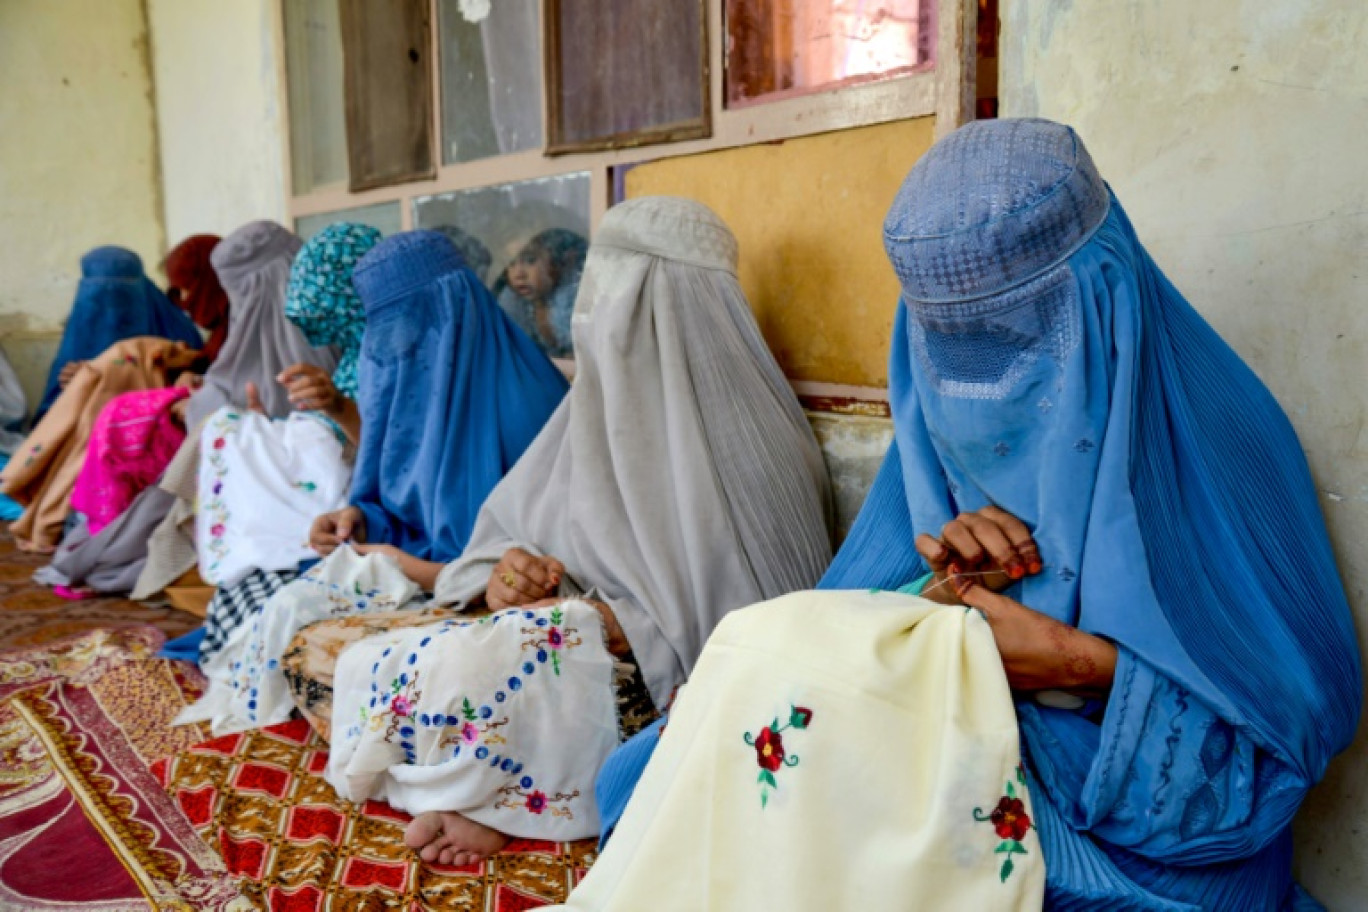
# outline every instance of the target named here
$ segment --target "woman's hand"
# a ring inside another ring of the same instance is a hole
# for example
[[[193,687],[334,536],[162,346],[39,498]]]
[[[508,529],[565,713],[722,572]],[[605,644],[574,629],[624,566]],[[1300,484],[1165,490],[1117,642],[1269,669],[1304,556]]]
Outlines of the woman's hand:
[[[335,386],[330,375],[322,369],[314,365],[300,363],[287,368],[275,378],[285,389],[291,405],[298,410],[316,410],[334,416],[342,411],[344,398]]]
[[[1111,688],[1118,650],[1108,641],[1055,620],[971,580],[960,595],[965,605],[979,610],[988,621],[1002,658],[1009,684],[1013,689],[1027,691],[1056,689],[1083,695],[1103,695]]]
[[[354,541],[364,543],[365,535],[364,515],[358,507],[349,506],[340,510],[321,515],[314,520],[309,533],[309,545],[322,556],[327,557],[341,544]]]
[[[85,363],[84,361],[70,361],[61,368],[58,378],[59,388],[64,389],[79,370]]]
[[[996,592],[1027,576],[1039,573],[1043,568],[1038,547],[1025,524],[1002,509],[991,506],[976,512],[962,514],[943,528],[939,538],[924,533],[917,537],[916,548],[934,574],[934,580],[922,590],[926,598],[948,605],[963,605],[962,591],[972,582]]]
[[[506,552],[492,571],[486,590],[486,603],[491,610],[523,606],[555,596],[565,571],[563,564],[552,557],[538,557],[515,547]]]

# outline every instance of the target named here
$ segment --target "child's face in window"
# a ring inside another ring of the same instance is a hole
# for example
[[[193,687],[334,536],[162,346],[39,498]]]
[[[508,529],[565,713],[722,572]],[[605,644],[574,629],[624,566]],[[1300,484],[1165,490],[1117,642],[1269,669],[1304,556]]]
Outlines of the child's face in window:
[[[540,249],[525,248],[507,268],[508,284],[518,295],[528,300],[537,301],[545,298],[555,289],[555,280],[550,256],[547,251]]]

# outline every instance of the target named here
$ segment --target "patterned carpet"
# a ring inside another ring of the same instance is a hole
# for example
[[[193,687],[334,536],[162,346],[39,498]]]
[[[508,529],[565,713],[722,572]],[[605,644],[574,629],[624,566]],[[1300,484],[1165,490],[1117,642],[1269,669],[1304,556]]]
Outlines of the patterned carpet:
[[[0,649],[36,646],[76,634],[102,629],[129,629],[150,626],[162,631],[169,638],[175,638],[198,626],[199,620],[186,613],[170,607],[151,607],[119,598],[101,598],[70,602],[55,595],[46,587],[36,585],[31,580],[32,573],[49,562],[50,556],[23,552],[16,548],[6,526],[0,523]]]
[[[29,579],[46,558],[17,551],[6,533],[0,531],[0,910],[65,910],[69,912],[304,910],[469,910],[473,912],[522,912],[564,900],[595,858],[593,841],[565,844],[521,841],[483,864],[456,869],[425,865],[402,845],[406,816],[374,801],[360,808],[340,800],[320,775],[328,749],[301,720],[258,732],[210,740],[203,726],[170,727],[176,712],[198,698],[205,683],[196,668],[154,657],[163,640],[192,630],[199,620],[174,609],[143,606],[123,599],[63,600]]]

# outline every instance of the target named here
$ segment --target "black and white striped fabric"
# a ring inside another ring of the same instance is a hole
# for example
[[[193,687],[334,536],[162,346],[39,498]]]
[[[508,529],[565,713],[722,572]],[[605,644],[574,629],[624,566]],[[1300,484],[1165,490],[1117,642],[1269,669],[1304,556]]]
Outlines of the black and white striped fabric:
[[[221,649],[235,630],[262,609],[267,600],[277,591],[298,576],[294,571],[269,571],[253,570],[238,584],[230,588],[217,588],[208,608],[205,623],[206,635],[200,646],[199,661],[203,664]]]

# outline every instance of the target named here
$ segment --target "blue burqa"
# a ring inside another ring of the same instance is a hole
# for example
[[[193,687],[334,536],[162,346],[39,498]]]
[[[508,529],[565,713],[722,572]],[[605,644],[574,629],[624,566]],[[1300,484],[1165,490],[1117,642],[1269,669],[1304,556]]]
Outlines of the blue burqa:
[[[1360,710],[1360,663],[1353,626],[1304,456],[1291,425],[1267,389],[1168,281],[1147,254],[1072,129],[1043,121],[1005,120],[971,123],[935,147],[910,173],[885,223],[885,244],[903,288],[889,364],[895,442],[853,529],[822,582],[822,588],[899,588],[926,573],[913,545],[917,532],[936,534],[959,513],[997,505],[1029,524],[1046,568],[1005,592],[1029,607],[1114,642],[1119,650],[1114,685],[1104,709],[1053,710],[1023,694],[1017,708],[1046,869],[1048,910],[1273,910],[1315,906],[1292,881],[1290,823],[1303,798],[1353,736]],[[624,771],[653,743],[649,734],[621,751]],[[625,803],[620,784],[603,797],[606,813]]]
[[[145,276],[141,259],[133,252],[114,245],[92,249],[81,260],[82,278],[58,349],[51,366],[43,399],[32,422],[35,426],[60,393],[59,375],[68,362],[92,360],[118,341],[141,336],[155,336],[183,342],[196,350],[202,347],[202,336],[189,317]]]
[[[416,557],[437,562],[449,562],[462,552],[482,502],[541,429],[568,390],[568,382],[538,347],[506,316],[445,235],[429,230],[398,234],[378,244],[357,264],[352,281],[366,308],[366,328],[362,344],[359,406],[362,417],[362,436],[352,488],[352,502],[364,512],[367,541],[391,544]]]

